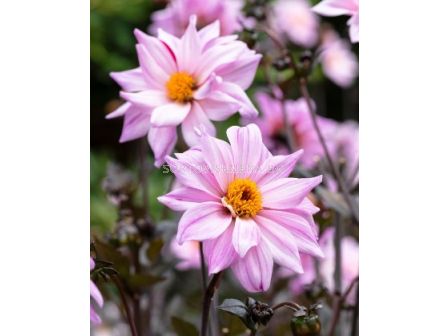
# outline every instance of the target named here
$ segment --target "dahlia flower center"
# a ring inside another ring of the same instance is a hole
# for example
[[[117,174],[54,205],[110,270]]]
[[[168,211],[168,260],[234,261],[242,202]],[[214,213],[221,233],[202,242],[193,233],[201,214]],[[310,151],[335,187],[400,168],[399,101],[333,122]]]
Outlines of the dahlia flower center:
[[[239,178],[231,182],[228,186],[227,193],[222,199],[222,204],[227,207],[234,217],[238,216],[243,218],[254,217],[262,208],[262,196],[256,183],[250,179],[247,178],[243,179]]]
[[[185,72],[175,72],[170,78],[166,84],[167,94],[170,99],[177,102],[183,103],[191,101],[193,98],[193,93],[196,87],[195,79],[189,74]]]

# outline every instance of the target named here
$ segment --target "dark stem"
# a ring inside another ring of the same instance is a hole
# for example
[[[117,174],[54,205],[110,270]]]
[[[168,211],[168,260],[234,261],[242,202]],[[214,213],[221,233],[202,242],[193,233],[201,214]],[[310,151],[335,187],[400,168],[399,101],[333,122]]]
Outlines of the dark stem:
[[[221,271],[213,276],[206,290],[203,301],[202,317],[201,330],[201,336],[207,336],[207,332],[209,315],[210,308],[215,292],[219,286],[220,280],[223,274]]]
[[[140,143],[139,150],[140,148],[139,154],[140,176],[140,182],[142,190],[143,200],[143,206],[144,216],[146,217],[149,212],[149,208],[148,187],[148,175],[149,173],[147,164],[146,159],[147,149],[148,145],[147,144],[146,139],[142,139]]]
[[[346,185],[342,178],[342,177],[333,160],[332,159],[325,140],[318,124],[316,112],[312,105],[310,96],[307,87],[307,79],[300,75],[300,71],[296,64],[294,67],[296,71],[299,76],[300,89],[303,97],[304,97],[311,115],[313,126],[318,136],[320,142],[324,150],[325,156],[327,160],[331,170],[332,174],[336,179],[339,187],[346,202],[351,212],[353,217],[358,224],[359,220],[358,212],[349,193]],[[295,64],[294,61],[291,63]],[[306,64],[307,62],[303,62]]]
[[[293,302],[287,301],[285,302],[284,302],[274,305],[272,308],[274,311],[280,308],[285,307],[289,308],[295,311],[299,311],[301,309],[299,305]]]
[[[340,293],[342,291],[341,276],[342,270],[341,272],[342,263],[341,246],[342,232],[341,217],[339,213],[335,213],[335,233],[334,237],[335,261],[335,269],[334,276],[335,286],[335,290]]]
[[[141,326],[140,305],[140,292],[138,291],[134,291],[133,294],[133,298],[132,296],[134,315],[135,325],[139,335],[141,334]],[[140,272],[139,251],[139,246],[136,246],[132,248],[132,253],[131,251],[134,267],[134,274],[139,274]]]
[[[337,326],[341,311],[346,300],[348,296],[352,290],[359,279],[357,276],[351,283],[347,289],[341,297],[341,295],[337,295],[335,299],[333,316],[331,321],[328,336],[332,336],[335,334]]]
[[[119,294],[125,310],[128,323],[130,327],[132,336],[138,336],[138,335],[132,315],[130,308],[127,302],[125,293],[122,284],[120,280],[117,276],[111,276],[112,280],[115,284],[119,292]]]
[[[359,284],[358,282],[356,297],[356,304],[354,308],[352,320],[352,323],[351,336],[357,336],[358,334],[358,326],[359,308]]]
[[[255,336],[257,332],[254,328],[253,330],[251,330],[250,336]]]
[[[203,248],[203,244],[204,243],[200,242],[200,247],[199,251],[200,255],[201,271],[201,275],[202,285],[204,293],[205,293],[207,285],[207,281],[206,268],[204,255]]]

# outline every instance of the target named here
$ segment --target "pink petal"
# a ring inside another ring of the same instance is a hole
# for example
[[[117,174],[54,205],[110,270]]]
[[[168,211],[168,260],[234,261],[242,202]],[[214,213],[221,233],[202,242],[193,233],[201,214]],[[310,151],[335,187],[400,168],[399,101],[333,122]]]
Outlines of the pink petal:
[[[310,178],[282,178],[263,185],[259,188],[263,196],[263,208],[284,209],[290,209],[298,206],[314,187],[321,183],[322,179],[322,176]]]
[[[238,111],[241,105],[241,104],[227,95],[222,93],[218,91],[215,91],[204,99],[199,101],[202,108],[210,119],[216,121],[222,121],[227,119]]]
[[[149,87],[152,89],[165,90],[165,84],[169,79],[169,75],[164,71],[161,68],[154,59],[146,48],[141,44],[137,44],[136,47],[139,63],[143,73],[143,76]]]
[[[235,227],[233,233],[232,242],[234,247],[236,251],[240,257],[244,257],[250,248],[258,245],[260,238],[260,233],[256,222],[250,218],[244,219],[237,217],[235,223]]]
[[[204,254],[208,264],[209,274],[215,274],[229,267],[235,261],[238,256],[232,244],[232,237],[234,228],[233,225],[229,225],[229,226],[220,236],[215,239],[209,240],[204,241]]]
[[[176,126],[182,123],[187,116],[190,112],[191,108],[191,104],[189,103],[182,104],[180,103],[173,102],[155,108],[152,113],[151,118],[151,124],[158,127],[167,126]]]
[[[349,28],[350,26],[349,31],[350,39],[352,43],[356,43],[359,42],[359,14],[355,14],[348,22]]]
[[[175,154],[179,157],[179,161],[170,157],[166,157],[166,160],[169,165],[171,170],[182,185],[197,189],[199,189],[212,195],[216,195],[220,199],[223,195],[219,185],[215,177],[212,173],[203,159],[202,153],[196,149],[191,149],[181,154]]]
[[[245,45],[241,42],[233,42],[235,43],[224,45],[218,45],[208,49],[199,57],[201,58],[197,60],[198,66],[195,70],[194,74],[197,79],[198,83],[201,84],[206,81],[208,77],[220,67],[224,64],[231,63],[235,62],[235,61],[242,52]]]
[[[244,258],[241,258],[233,264],[232,268],[235,275],[247,291],[254,292],[267,291],[270,285],[273,267],[273,259],[268,246],[262,241],[261,241],[259,245],[250,249],[246,254]]]
[[[175,56],[177,53],[180,47],[180,39],[175,36],[168,33],[162,29],[159,28],[157,31],[158,38],[166,45],[170,52],[170,53],[175,60],[178,60]]]
[[[153,108],[158,106],[163,105],[168,103],[168,99],[167,99],[165,94],[161,91],[155,90],[147,90],[134,93],[121,91],[120,93],[120,97],[136,105]]]
[[[246,57],[240,58],[236,61],[219,66],[216,71],[216,74],[223,78],[226,81],[234,83],[240,86],[244,90],[248,89],[252,82],[254,78],[260,61],[262,56],[258,54],[254,54]]]
[[[253,175],[263,162],[269,158],[270,154],[263,143],[259,128],[255,124],[251,124],[245,127],[232,126],[227,130],[227,134],[232,150],[236,172],[236,177],[249,177]]]
[[[217,238],[219,236],[225,231],[230,224],[232,220],[231,216],[222,205],[221,203],[215,202],[204,202],[189,209],[184,213],[179,222],[177,237],[178,243],[181,244],[185,241],[195,240],[200,241]]]
[[[234,180],[233,168],[234,168],[232,152],[229,144],[219,139],[206,135],[201,138],[201,147],[204,159],[220,186],[224,195],[230,182]]]
[[[261,216],[257,216],[255,219],[260,229],[263,241],[268,245],[274,259],[277,263],[298,273],[303,273],[303,269],[298,251],[297,244],[292,234],[282,226],[271,220]]]
[[[147,84],[143,77],[143,74],[141,68],[134,69],[120,72],[111,72],[110,75],[121,87],[123,90],[131,92],[144,90],[148,88]]]
[[[196,68],[200,55],[201,48],[201,44],[198,33],[196,30],[196,16],[191,16],[189,24],[184,34],[181,39],[179,49],[176,55],[179,71],[186,71],[192,74]]]
[[[305,198],[299,206],[299,208],[313,215],[320,211],[320,209],[312,203],[309,199],[310,198]]]
[[[267,159],[261,166],[257,174],[253,176],[255,182],[259,185],[263,185],[275,180],[286,177],[288,177],[293,170],[296,166],[298,159],[303,155],[303,150],[299,150],[289,155],[283,155],[273,156]]]
[[[220,33],[220,22],[217,20],[212,23],[202,28],[198,33],[200,39],[203,46],[204,46],[210,41],[214,39],[219,37]]]
[[[102,307],[104,303],[103,298],[100,292],[94,282],[91,279],[90,284],[90,295],[96,302],[100,307]]]
[[[241,87],[236,84],[228,82],[224,82],[219,85],[219,90],[224,93],[228,95],[237,101],[241,104],[239,111],[242,116],[248,118],[253,118],[257,116],[258,112],[246,94]]]
[[[182,133],[185,141],[189,146],[193,146],[200,142],[200,135],[203,133],[213,136],[216,134],[216,130],[214,126],[208,118],[204,112],[201,106],[197,102],[193,101],[192,106],[191,112],[187,116],[182,124]]]
[[[90,308],[90,320],[94,325],[98,325],[101,324],[102,321],[100,317],[95,311],[91,303]]]
[[[123,116],[127,111],[131,108],[132,104],[128,102],[126,102],[120,106],[115,110],[107,115],[106,118],[106,119],[110,119]]]
[[[90,257],[90,270],[94,269],[95,265],[95,263],[92,257]]]
[[[174,148],[177,140],[177,136],[176,127],[166,126],[168,127],[158,127],[152,126],[149,130],[148,137],[148,141],[154,154],[155,162],[155,167],[160,167],[165,161],[165,156],[170,154]]]
[[[150,125],[150,109],[141,108],[137,106],[133,105],[124,116],[124,120],[122,132],[120,138],[120,143],[126,142],[140,138],[146,135],[149,129]]]
[[[332,16],[349,15],[353,15],[357,8],[353,0],[323,0],[313,7],[312,10],[317,13],[323,16]]]
[[[158,39],[148,35],[135,28],[134,33],[138,42],[144,46],[153,57],[162,70],[168,75],[169,75],[177,71],[177,66],[175,60],[170,51],[168,47],[162,42]]]
[[[178,211],[184,211],[200,203],[212,201],[216,202],[220,202],[220,199],[216,196],[205,192],[201,190],[189,187],[181,187],[176,189],[165,195],[157,197],[158,201],[173,210]]]
[[[323,254],[317,241],[316,233],[307,220],[296,213],[284,211],[263,210],[256,216],[267,218],[274,222],[275,222],[282,226],[293,235],[299,252],[303,252],[318,257],[323,257]]]
[[[312,240],[316,240],[317,236],[309,221],[298,213],[288,210],[274,210],[264,209],[257,214],[257,218],[260,217],[266,218],[282,226],[289,232],[295,236],[305,236]]]

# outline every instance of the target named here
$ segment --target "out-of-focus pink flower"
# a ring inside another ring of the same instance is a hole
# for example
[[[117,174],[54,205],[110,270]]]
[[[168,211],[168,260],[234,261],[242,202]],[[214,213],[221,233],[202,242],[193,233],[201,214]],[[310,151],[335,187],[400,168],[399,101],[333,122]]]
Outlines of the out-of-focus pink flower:
[[[241,10],[244,4],[242,0],[173,0],[168,4],[166,8],[153,13],[151,18],[153,22],[150,28],[151,34],[157,34],[159,28],[166,32],[179,37],[183,34],[189,23],[190,15],[196,15],[199,27],[203,27],[217,20],[221,23],[221,34],[226,35],[231,34],[242,29],[241,25],[239,21],[242,17]]]
[[[358,184],[359,176],[359,135],[358,124],[353,121],[346,121],[336,125],[332,134],[330,142],[333,150],[334,159],[338,163],[342,164],[342,169],[340,169],[344,180],[349,188],[353,188]],[[327,175],[324,182],[331,191],[337,191],[337,181],[329,175]]]
[[[183,186],[157,199],[172,210],[185,211],[180,220],[176,239],[181,244],[187,241],[202,241],[204,245],[204,252],[210,275],[230,267],[245,289],[252,292],[266,291],[270,285],[274,261],[281,265],[299,273],[303,272],[299,252],[307,253],[319,257],[323,256],[318,243],[313,216],[318,210],[307,197],[311,190],[321,182],[322,176],[310,178],[288,178],[303,150],[288,155],[273,156],[263,144],[259,128],[253,124],[243,127],[232,126],[226,131],[230,144],[205,134],[197,147],[176,155],[177,159],[166,157],[167,163]]]
[[[273,16],[271,20],[271,26],[277,31],[287,36],[292,41],[297,44],[307,47],[312,47],[317,42],[319,22],[317,16],[312,12],[307,0],[279,0],[274,3],[273,8]]]
[[[186,270],[191,269],[200,268],[200,261],[199,242],[195,241],[188,241],[181,245],[175,240],[177,239],[172,239],[170,246],[171,251],[175,256],[181,260],[176,266],[177,269],[182,270]]]
[[[219,21],[215,22],[197,32],[196,27],[196,17],[192,16],[188,27],[181,39],[160,30],[158,38],[151,37],[136,29],[135,33],[138,43],[136,47],[140,66],[133,70],[111,73],[111,77],[123,88],[119,95],[127,102],[106,117],[111,118],[124,116],[124,124],[120,142],[129,141],[147,135],[149,143],[154,153],[156,166],[162,166],[165,156],[171,152],[177,140],[176,127],[180,124],[185,142],[191,146],[196,144],[201,133],[215,134],[215,128],[211,120],[222,121],[238,111],[244,116],[254,116],[258,113],[244,91],[248,88],[254,77],[261,56],[248,48],[246,44],[236,40],[236,36],[219,37]]]
[[[359,246],[357,242],[353,237],[346,236],[341,239],[341,270],[342,290],[343,292],[348,288],[351,283],[359,274]],[[321,261],[320,268],[320,273],[327,288],[332,292],[335,288],[334,276],[335,266],[335,257],[334,238],[335,232],[334,228],[329,228],[321,235],[320,244],[325,254],[325,258]],[[353,303],[355,295],[355,291],[352,291],[348,298],[349,302]]]
[[[104,303],[103,298],[100,292],[95,284],[91,279],[90,282],[90,295],[93,300],[97,303],[99,307],[102,307]],[[90,305],[90,321],[94,324],[99,324],[101,323],[101,319],[99,315],[96,312],[94,308],[92,302]],[[90,260],[90,270],[94,269],[95,265],[94,261],[91,257]]]
[[[349,27],[349,31],[350,39],[353,43],[359,42],[359,0],[324,0],[319,3],[313,7],[313,11],[323,16],[335,16],[346,15],[351,16],[347,23]]]
[[[295,144],[298,148],[305,150],[299,162],[306,168],[313,168],[316,164],[317,160],[324,155],[323,149],[313,125],[310,113],[304,98],[301,98],[295,101],[290,100],[286,100],[284,104],[278,99],[274,98],[263,92],[259,92],[254,96],[262,113],[261,117],[254,120],[259,126],[269,149],[279,154],[284,154],[287,152],[286,139],[286,133],[283,108],[292,127]],[[335,122],[329,119],[318,116],[318,123],[325,139],[329,139],[334,129]],[[332,144],[327,140],[328,146],[332,152]]]
[[[358,276],[359,256],[359,251],[358,244],[353,237],[346,236],[341,239],[341,269],[342,291],[345,291],[354,279]],[[335,288],[334,275],[335,269],[334,228],[329,228],[324,232],[319,241],[321,248],[325,255],[324,259],[320,260],[319,265],[319,274],[325,286],[332,292]],[[307,254],[301,256],[304,273],[292,278],[289,285],[291,291],[296,294],[301,294],[306,286],[316,280],[316,270],[313,258]],[[348,301],[354,303],[354,291],[348,296]],[[284,276],[290,276],[291,272],[282,271]]]
[[[350,45],[341,39],[339,37],[335,31],[329,29],[324,31],[322,39],[322,45],[320,55],[319,57],[322,63],[324,73],[328,78],[341,87],[347,87],[351,85],[356,77],[358,72],[358,64],[356,56],[350,51]]]

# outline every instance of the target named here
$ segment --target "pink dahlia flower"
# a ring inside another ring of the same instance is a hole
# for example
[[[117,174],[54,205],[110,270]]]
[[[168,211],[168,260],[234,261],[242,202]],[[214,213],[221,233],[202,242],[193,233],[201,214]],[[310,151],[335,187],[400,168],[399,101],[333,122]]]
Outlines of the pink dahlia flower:
[[[184,140],[190,146],[196,145],[200,133],[215,134],[215,127],[210,120],[221,121],[238,111],[244,116],[252,116],[258,113],[244,91],[251,84],[261,57],[240,41],[236,41],[236,36],[219,37],[219,22],[217,21],[198,32],[195,27],[197,19],[192,15],[189,25],[181,39],[160,30],[158,38],[149,36],[138,30],[135,33],[138,43],[136,47],[140,66],[133,70],[111,73],[112,78],[123,88],[119,95],[127,102],[110,114],[108,118],[124,116],[124,124],[120,142],[132,140],[147,135],[149,143],[154,153],[156,166],[162,166],[165,156],[171,152],[177,140],[176,127],[181,125]]]
[[[349,33],[351,42],[355,43],[359,42],[359,0],[324,0],[319,3],[313,7],[313,11],[323,16],[335,16],[346,15],[351,16],[347,23],[349,27]]]
[[[312,47],[317,42],[319,23],[318,19],[311,9],[307,0],[278,0],[273,7],[273,16],[271,22],[272,27],[277,31],[287,36],[292,41],[297,44],[307,47]]]
[[[309,169],[314,167],[318,159],[324,156],[323,149],[313,125],[309,109],[304,98],[301,98],[295,101],[287,100],[283,103],[278,99],[274,98],[267,94],[259,91],[255,96],[258,105],[263,115],[253,121],[259,125],[267,146],[273,151],[280,154],[287,152],[286,139],[286,132],[283,108],[287,116],[288,120],[292,127],[295,145],[305,151],[301,157],[300,162],[304,167]],[[336,123],[328,118],[318,117],[318,122],[325,139],[329,139]],[[332,150],[332,144],[327,140],[328,147]]]
[[[181,260],[176,266],[177,269],[182,270],[195,269],[200,268],[200,259],[199,242],[195,241],[188,241],[181,245],[178,243],[176,239],[172,239],[170,246],[170,250],[175,256]]]
[[[356,56],[351,52],[350,45],[345,41],[339,38],[336,32],[332,30],[326,30],[323,34],[323,38],[321,50],[319,58],[320,58],[325,75],[336,84],[342,87],[348,87],[352,84],[358,73],[358,64]]]
[[[207,135],[203,136],[198,146],[181,154],[176,154],[177,159],[167,157],[168,164],[183,186],[165,195],[158,198],[160,202],[174,210],[185,211],[180,220],[177,235],[179,244],[189,241],[202,241],[204,245],[204,252],[210,275],[230,267],[245,289],[251,292],[266,291],[270,285],[274,261],[281,265],[299,273],[303,272],[299,253],[306,253],[320,257],[324,256],[318,244],[313,215],[319,210],[306,198],[313,188],[321,182],[322,176],[311,178],[288,178],[303,150],[287,155],[273,156],[263,144],[259,128],[253,124],[243,127],[232,126],[226,131],[230,144],[226,142]]]
[[[100,292],[95,284],[91,279],[90,281],[90,295],[92,299],[96,302],[98,306],[102,307],[104,302],[103,303],[103,298]],[[99,324],[101,323],[101,319],[94,309],[94,308],[91,302],[90,307],[90,319],[93,324]],[[90,260],[90,270],[94,269],[95,265],[94,261],[91,257]]]
[[[203,27],[217,20],[220,22],[222,35],[227,35],[235,32],[241,30],[241,25],[239,21],[242,17],[241,9],[245,3],[241,0],[173,0],[168,4],[166,8],[153,13],[151,18],[153,23],[150,27],[150,32],[155,35],[160,28],[167,32],[176,36],[182,36],[189,23],[190,16],[194,14],[198,17],[198,26]]]

